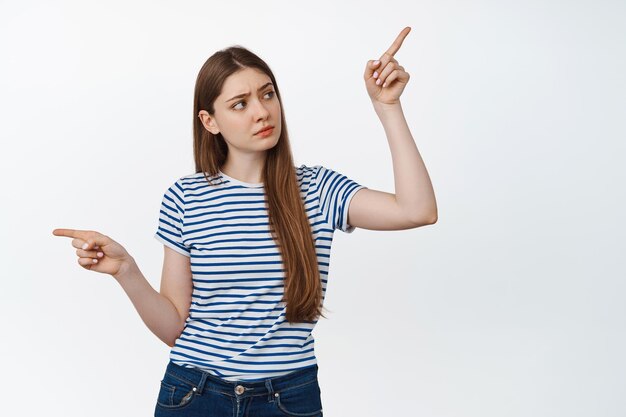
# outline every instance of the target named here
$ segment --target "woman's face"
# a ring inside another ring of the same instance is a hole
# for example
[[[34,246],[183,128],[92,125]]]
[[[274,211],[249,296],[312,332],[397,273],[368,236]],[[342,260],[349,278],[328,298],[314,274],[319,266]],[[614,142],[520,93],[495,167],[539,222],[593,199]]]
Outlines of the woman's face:
[[[275,146],[281,133],[281,106],[270,79],[265,73],[253,68],[245,68],[230,75],[224,83],[221,93],[216,99],[214,103],[215,114],[211,115],[203,110],[198,113],[206,129],[214,134],[221,133],[228,146],[229,152],[239,152],[248,153],[264,151]],[[273,130],[264,134],[255,134],[261,129],[267,126],[274,126]]]

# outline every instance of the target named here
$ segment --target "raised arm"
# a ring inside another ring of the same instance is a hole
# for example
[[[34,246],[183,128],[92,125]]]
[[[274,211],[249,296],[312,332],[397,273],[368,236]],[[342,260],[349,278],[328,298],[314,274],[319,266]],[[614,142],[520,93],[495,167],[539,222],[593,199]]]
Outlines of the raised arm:
[[[376,112],[382,124],[388,140],[392,158],[395,188],[395,194],[369,189],[360,189],[352,199],[348,211],[348,223],[353,226],[373,230],[394,230],[407,229],[435,223],[438,216],[434,191],[427,170],[415,143],[403,113],[399,98],[410,77],[394,58],[394,54],[398,51],[404,39],[410,31],[410,27],[405,27],[386,52],[377,61],[368,61],[364,76],[367,90]]]

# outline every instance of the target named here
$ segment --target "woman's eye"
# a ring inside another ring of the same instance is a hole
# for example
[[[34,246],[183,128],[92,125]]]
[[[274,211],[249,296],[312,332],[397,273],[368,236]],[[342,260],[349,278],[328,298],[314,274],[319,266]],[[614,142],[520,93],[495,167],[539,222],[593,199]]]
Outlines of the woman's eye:
[[[246,101],[241,101],[232,106],[233,109],[239,110],[242,108],[235,108],[240,104],[246,103],[244,102]],[[271,90],[273,91],[268,91],[265,95],[266,97],[269,93],[271,95],[270,99],[274,97],[275,93],[275,91]]]

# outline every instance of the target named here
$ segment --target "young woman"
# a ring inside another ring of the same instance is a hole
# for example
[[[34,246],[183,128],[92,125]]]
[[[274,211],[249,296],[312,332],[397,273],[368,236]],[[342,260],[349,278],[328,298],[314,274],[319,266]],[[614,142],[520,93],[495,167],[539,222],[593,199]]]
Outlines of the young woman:
[[[278,84],[266,63],[247,49],[237,46],[218,51],[207,60],[196,79],[194,110],[194,154],[197,173],[180,177],[164,193],[155,238],[164,244],[164,260],[160,292],[156,292],[144,277],[130,254],[113,239],[95,231],[55,229],[53,235],[72,237],[80,265],[89,270],[110,274],[120,283],[149,329],[172,348],[156,403],[155,416],[323,416],[312,330],[322,312],[333,232],[338,229],[350,233],[357,227],[375,230],[400,230],[436,223],[437,209],[431,182],[402,113],[399,98],[410,77],[393,57],[411,29],[407,26],[378,61],[368,61],[363,78],[377,115],[383,124],[392,153],[396,194],[372,190],[323,165],[294,167]]]

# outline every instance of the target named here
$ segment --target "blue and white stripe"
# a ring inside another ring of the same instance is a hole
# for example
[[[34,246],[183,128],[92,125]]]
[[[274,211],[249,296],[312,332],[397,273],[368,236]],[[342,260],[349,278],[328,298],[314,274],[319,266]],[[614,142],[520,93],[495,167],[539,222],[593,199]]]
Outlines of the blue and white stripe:
[[[185,328],[170,352],[170,359],[179,365],[198,368],[229,381],[254,381],[279,376],[316,364],[312,331],[317,321],[289,324],[285,319],[286,304],[282,302],[284,273],[281,255],[270,234],[263,184],[244,183],[219,172],[213,186],[207,182],[202,172],[180,178],[166,190],[162,201],[156,239],[176,251],[190,258],[193,281],[192,302]],[[350,233],[355,230],[347,221],[349,202],[358,190],[365,187],[331,169],[318,165],[310,167],[303,165],[295,169],[301,195],[313,234],[324,295],[326,291],[332,239],[335,229]]]

